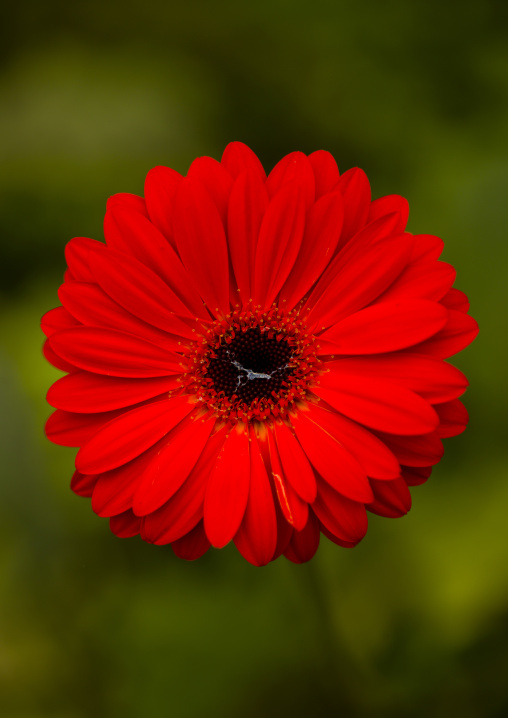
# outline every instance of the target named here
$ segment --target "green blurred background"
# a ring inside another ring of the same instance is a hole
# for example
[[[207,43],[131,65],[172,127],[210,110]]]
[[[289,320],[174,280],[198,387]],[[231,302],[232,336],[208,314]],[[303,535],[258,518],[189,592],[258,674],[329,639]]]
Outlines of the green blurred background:
[[[508,195],[508,3],[488,1],[347,2],[259,0],[255,3],[146,0],[133,6],[119,0],[21,1],[4,6],[0,34],[0,299],[0,715],[4,718],[171,717],[344,716],[499,716],[508,714],[508,600],[506,310]],[[297,567],[282,559],[262,570],[251,567],[230,546],[191,564],[177,560],[169,549],[114,537],[88,504],[69,491],[74,451],[50,445],[44,438],[45,392],[59,374],[42,360],[39,316],[55,305],[64,266],[63,246],[74,235],[101,238],[106,197],[122,190],[142,194],[145,172],[158,163],[185,172],[194,157],[204,154],[219,158],[227,141],[243,140],[256,151],[268,169],[287,151],[330,149],[342,170],[359,165],[369,174],[374,196],[398,192],[411,200],[410,231],[438,234],[447,242],[443,258],[458,267],[457,286],[467,292],[482,331],[475,343],[454,361],[471,379],[465,401],[472,419],[465,435],[446,442],[446,456],[427,484],[413,490],[414,506],[407,518],[395,521],[372,517],[366,539],[354,550],[339,549],[324,539],[312,564]]]

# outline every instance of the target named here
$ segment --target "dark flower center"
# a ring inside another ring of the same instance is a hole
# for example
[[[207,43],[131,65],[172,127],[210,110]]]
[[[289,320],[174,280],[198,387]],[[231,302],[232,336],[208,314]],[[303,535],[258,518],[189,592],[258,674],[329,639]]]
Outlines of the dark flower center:
[[[292,372],[289,364],[294,352],[281,333],[274,336],[273,332],[261,331],[258,326],[237,334],[229,344],[224,343],[215,350],[215,356],[210,359],[206,376],[211,378],[216,392],[223,392],[229,399],[234,395],[241,401],[249,404],[256,399],[274,399],[276,394],[281,390]]]
[[[287,311],[274,305],[265,311],[252,307],[235,309],[222,319],[217,319],[207,327],[201,339],[191,348],[187,357],[187,369],[182,375],[180,381],[186,391],[202,403],[204,410],[211,410],[221,419],[234,422],[262,421],[285,417],[304,401],[310,388],[319,374],[320,361],[316,355],[315,338],[309,331],[305,322],[296,311]]]

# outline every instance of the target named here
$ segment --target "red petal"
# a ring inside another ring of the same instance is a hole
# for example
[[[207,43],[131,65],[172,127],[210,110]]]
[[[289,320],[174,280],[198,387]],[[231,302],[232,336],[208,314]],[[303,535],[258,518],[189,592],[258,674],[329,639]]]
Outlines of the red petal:
[[[177,377],[158,377],[141,379],[119,378],[79,371],[59,379],[48,389],[47,398],[48,403],[56,408],[71,412],[92,413],[109,411],[133,405],[174,389],[178,386]]]
[[[134,194],[128,193],[117,193],[107,199],[106,212],[116,207],[128,208],[148,218],[146,203],[144,198]]]
[[[67,411],[57,410],[51,414],[46,423],[45,430],[48,439],[59,446],[78,447],[85,443],[98,432],[100,428],[117,416],[122,412],[107,412],[93,415],[65,412]],[[97,472],[86,472],[89,473],[99,473]]]
[[[335,544],[342,547],[347,548],[352,548],[356,546],[361,539],[354,541],[355,542],[341,540],[325,527],[322,522],[318,522],[320,523],[320,530],[323,535]]]
[[[246,302],[252,297],[251,278],[253,274],[257,242],[262,220],[268,204],[268,196],[263,183],[258,173],[252,171],[242,173],[234,183],[230,198],[228,218],[228,239],[230,255],[236,281],[242,299]]]
[[[121,514],[110,518],[110,529],[117,537],[124,538],[132,537],[139,534],[141,521],[138,517],[134,516],[133,512],[129,510]]]
[[[312,153],[308,156],[309,161],[313,169],[316,189],[315,188],[316,199],[333,190],[340,178],[340,176],[336,161],[329,152],[323,150],[319,150]]]
[[[301,499],[291,487],[284,475],[277,449],[272,433],[268,431],[271,469],[272,477],[280,507],[285,518],[291,526],[298,530],[302,530],[306,524],[308,519],[308,504]]]
[[[96,373],[122,377],[155,377],[181,373],[183,369],[180,365],[181,357],[144,340],[122,332],[118,332],[104,328],[79,327],[58,332],[47,341],[57,354],[77,367]]]
[[[346,241],[356,234],[365,224],[367,220],[370,208],[371,200],[371,193],[369,181],[365,173],[360,168],[352,168],[344,173],[340,178],[335,188],[343,194],[344,198],[345,213],[342,236],[342,242]]]
[[[315,182],[313,169],[311,163],[304,153],[300,152],[294,152],[289,154],[279,161],[270,173],[266,181],[266,188],[270,197],[273,198],[285,185],[290,184],[294,187],[301,189],[303,198],[307,209],[311,207],[315,199]]]
[[[391,215],[379,219],[369,224],[356,234],[353,239],[345,244],[340,239],[335,250],[335,255],[323,275],[314,288],[307,303],[311,307],[315,305],[333,282],[340,278],[341,274],[350,262],[356,263],[360,260],[364,262],[372,249],[379,252],[379,247],[383,247],[387,238],[396,237],[404,237],[410,246],[412,241],[412,236],[405,234],[394,234],[395,220],[395,215]]]
[[[206,444],[215,423],[215,419],[201,419],[193,420],[189,417],[178,425],[169,435],[164,444],[146,468],[135,496],[133,507],[134,512],[138,515],[146,515],[158,509],[173,496],[190,474],[197,462]]]
[[[389,518],[396,518],[404,515],[411,509],[411,495],[405,481],[401,477],[391,481],[377,481],[371,478],[371,485],[374,493],[375,501],[365,506],[369,511],[378,515]]]
[[[440,300],[448,291],[455,280],[456,272],[452,266],[446,263],[432,260],[428,261],[419,261],[409,264],[395,281],[380,298],[379,302],[390,301],[402,301],[415,298],[436,301]]]
[[[292,527],[298,530],[302,530],[306,523],[308,518],[308,504],[302,501],[285,480],[281,471],[277,471],[273,474],[273,478],[279,504],[285,519]]]
[[[448,311],[437,303],[424,300],[412,300],[405,302],[384,302],[366,308],[344,319],[323,333],[319,339],[322,353],[347,354],[372,354],[385,353],[412,346],[437,333],[446,324]],[[421,352],[418,347],[412,351]]]
[[[180,336],[173,336],[137,318],[114,301],[99,287],[95,284],[76,282],[68,282],[61,286],[58,293],[61,300],[67,310],[80,322],[86,326],[99,327],[106,327],[136,336],[171,351],[180,351],[182,342],[187,345],[189,338],[194,337],[192,330],[175,317],[175,331],[180,330],[182,326],[184,334]],[[188,339],[183,339],[184,335]]]
[[[209,476],[215,465],[218,456],[224,444],[226,437],[226,432],[224,428],[211,436],[188,478],[176,493],[162,506],[157,510],[144,518],[143,529],[143,539],[160,545],[170,543],[180,538],[191,530],[203,517],[203,506],[206,488]]]
[[[413,252],[411,258],[411,262],[437,260],[440,256],[444,248],[444,241],[437,236],[425,234],[413,235]]]
[[[127,208],[118,207],[108,212],[105,217],[104,230],[108,245],[117,250],[133,256],[160,277],[172,290],[189,312],[204,318],[209,318],[190,276],[183,266],[178,255],[160,231],[147,219],[139,214]]]
[[[457,398],[455,400],[440,404],[435,407],[439,417],[440,421],[437,431],[438,437],[445,438],[455,436],[463,432],[465,429],[469,420],[469,416],[467,411],[463,404]]]
[[[305,205],[301,191],[293,183],[283,187],[269,203],[261,225],[256,253],[254,274],[253,297],[255,303],[267,307],[271,305],[292,269],[302,242],[305,223]]]
[[[413,347],[412,351],[417,353],[428,354],[441,358],[447,358],[459,352],[466,347],[474,340],[477,335],[479,330],[477,322],[470,316],[460,311],[448,310],[448,319],[446,324],[440,331],[430,338],[423,342]]]
[[[432,466],[438,463],[441,459],[444,453],[443,445],[438,436],[437,432],[430,433],[422,436],[398,436],[377,432],[378,435],[382,440],[395,455],[401,464],[411,467],[421,467]]]
[[[225,226],[226,220],[228,203],[232,185],[232,178],[228,171],[216,160],[210,157],[205,156],[197,158],[193,161],[187,174],[188,178],[201,183],[205,188],[217,207],[223,222]]]
[[[90,266],[99,285],[111,298],[134,315],[152,325],[169,332],[185,335],[188,331],[182,321],[175,317],[175,313],[182,316],[194,316],[164,281],[153,272],[135,259],[125,254],[110,249],[100,252],[90,252],[89,257]]]
[[[248,501],[245,514],[239,529],[234,538],[235,545],[245,559],[255,566],[263,566],[270,562],[275,552],[277,540],[277,521],[271,488],[265,466],[261,456],[253,430],[251,434],[250,469],[251,473]]]
[[[312,421],[312,414],[310,419],[306,413],[300,412],[292,421],[296,435],[306,454],[317,471],[334,489],[350,499],[363,502],[372,500],[372,493],[365,472],[357,461],[341,444],[323,429]]]
[[[154,458],[161,446],[163,439],[141,455],[124,465],[96,476],[97,482],[94,489],[92,499],[92,508],[98,516],[106,517],[118,514],[131,509],[136,490],[139,485],[142,474],[148,463]]]
[[[203,299],[211,311],[216,313],[220,310],[227,315],[229,309],[229,283],[228,252],[224,227],[218,210],[206,190],[200,182],[187,178],[180,183],[177,193],[173,221],[176,244],[183,263],[195,282]]]
[[[432,467],[402,467],[402,471],[401,473],[402,477],[405,481],[408,486],[417,486],[425,483],[431,474],[432,470]]]
[[[43,346],[43,353],[47,361],[51,364],[56,368],[64,372],[72,372],[76,370],[76,367],[72,364],[68,362],[63,359],[53,350],[49,344],[50,339],[47,339]]]
[[[428,402],[415,393],[394,383],[362,375],[342,374],[337,371],[332,371],[321,376],[319,385],[313,388],[314,392],[339,412],[364,425],[390,433],[405,435],[413,435],[431,432],[437,427],[438,418],[434,410]]]
[[[287,482],[285,482],[282,473],[277,472],[273,474],[273,478],[279,504],[285,519],[295,529],[302,530],[306,523],[309,516],[309,505],[302,501]]]
[[[283,555],[291,561],[298,564],[307,562],[314,556],[319,545],[320,537],[319,523],[314,514],[309,511],[308,522],[302,531],[294,531],[290,542]]]
[[[366,511],[363,504],[351,500],[338,493],[325,481],[319,480],[317,498],[312,507],[313,511],[324,526],[336,537],[349,543],[357,543],[366,533],[368,524]]]
[[[346,448],[356,459],[368,476],[383,480],[388,480],[398,477],[400,473],[400,467],[394,455],[389,450],[384,443],[363,427],[351,420],[337,413],[325,410],[319,406],[309,404],[309,415],[311,419],[329,433],[332,437]]]
[[[271,467],[269,446],[268,439],[268,432],[266,424],[259,424],[253,429],[256,439],[258,448],[266,468],[267,473],[270,478],[270,487],[272,494],[272,498],[275,509],[277,525],[277,542],[272,561],[275,561],[283,552],[289,543],[293,530],[292,526],[288,523],[281,509],[276,489],[273,481],[271,478]]]
[[[317,201],[309,211],[302,242],[299,252],[293,267],[281,291],[280,300],[286,303],[286,308],[291,308],[300,300],[319,278],[331,260],[340,237],[344,212],[343,199],[340,191],[328,194]]]
[[[181,396],[145,405],[127,412],[107,424],[98,432],[81,448],[76,457],[76,468],[83,473],[100,473],[111,470],[128,462],[141,454],[152,446],[178,424],[192,409],[187,396]]]
[[[316,485],[315,474],[303,449],[286,424],[274,424],[273,429],[276,439],[279,455],[282,465],[283,472],[285,477],[299,496],[306,502],[311,503],[315,500],[317,488]]]
[[[278,500],[275,495],[274,501],[276,509],[277,525],[277,542],[275,551],[271,561],[274,561],[284,553],[289,545],[294,531],[294,529],[286,520],[281,510]]]
[[[148,172],[145,182],[144,190],[147,209],[151,221],[170,242],[174,249],[176,245],[173,235],[172,224],[172,218],[173,206],[178,185],[183,179],[181,175],[173,169],[162,166],[156,166]]]
[[[79,322],[63,307],[57,307],[44,314],[41,320],[41,328],[46,337],[49,337],[57,331],[74,327],[79,326]]]
[[[319,328],[327,327],[341,320],[348,315],[361,309],[381,295],[403,270],[407,263],[411,250],[411,244],[405,236],[379,237],[383,230],[381,225],[374,227],[369,225],[366,229],[357,235],[336,257],[323,276],[307,303],[312,307],[309,316],[309,321],[319,322]]]
[[[250,469],[249,448],[249,442],[247,432],[240,433],[233,428],[225,444],[209,479],[205,497],[204,512],[204,523],[207,536],[214,547],[221,548],[227,544],[234,536],[238,530],[244,515],[249,494]]]
[[[248,146],[241,142],[235,141],[227,145],[222,156],[221,163],[233,178],[236,178],[246,170],[251,170],[258,174],[263,181],[266,179],[266,174],[260,161],[256,155]]]
[[[190,561],[196,560],[206,553],[210,547],[210,543],[206,536],[202,522],[200,522],[186,535],[171,544],[173,550],[176,556],[182,559]]]
[[[71,490],[80,496],[88,498],[92,496],[96,484],[99,476],[93,475],[84,475],[77,471],[75,471],[72,477],[70,485]]]
[[[470,305],[467,297],[464,292],[454,288],[451,288],[447,293],[440,301],[446,308],[466,313],[469,311]]]
[[[271,488],[277,523],[277,541],[275,551],[271,561],[275,561],[287,548],[290,542],[294,530],[290,523],[287,521],[282,511],[276,489],[272,481],[271,484]],[[259,444],[261,449],[263,446],[263,442],[266,446],[266,453],[268,457],[268,442],[264,441]],[[268,468],[270,464],[269,459],[265,459],[265,464]]]
[[[84,282],[91,282],[95,281],[89,266],[88,257],[90,251],[97,249],[104,249],[104,243],[85,237],[76,237],[69,241],[65,249],[65,256],[67,264],[74,280]]]
[[[369,223],[387,215],[394,213],[397,215],[398,221],[394,230],[397,234],[405,231],[409,215],[409,203],[404,197],[397,195],[389,195],[377,199],[371,203],[367,221]]]
[[[431,403],[436,403],[451,400],[461,395],[469,384],[466,377],[455,367],[432,357],[403,352],[371,356],[345,357],[327,363],[326,366],[333,372],[339,374],[352,374],[359,376],[374,377],[378,380],[385,380],[402,386],[419,394]]]

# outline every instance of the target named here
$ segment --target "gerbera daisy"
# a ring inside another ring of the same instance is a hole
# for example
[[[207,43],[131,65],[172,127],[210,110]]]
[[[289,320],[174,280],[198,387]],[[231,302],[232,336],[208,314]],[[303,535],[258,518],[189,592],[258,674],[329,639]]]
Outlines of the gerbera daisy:
[[[258,158],[245,144],[228,144],[220,163],[206,156],[194,160],[185,178],[168,167],[156,167],[147,174],[144,197],[119,193],[108,200],[104,229],[106,243],[78,236],[66,246],[67,271],[58,295],[62,304],[43,317],[46,358],[65,373],[48,391],[48,401],[55,409],[46,426],[48,438],[59,445],[79,447],[71,487],[78,495],[91,497],[93,511],[110,519],[111,530],[121,538],[138,534],[149,543],[170,544],[178,556],[191,560],[232,541],[250,563],[262,566],[283,554],[293,562],[305,562],[315,554],[321,533],[340,546],[353,547],[366,533],[368,512],[390,517],[403,516],[411,507],[410,487],[424,483],[443,454],[441,439],[463,432],[469,416],[458,398],[468,386],[463,373],[443,360],[469,345],[478,332],[465,295],[454,287],[455,269],[439,259],[444,243],[437,236],[406,233],[408,203],[396,194],[372,201],[366,173],[356,167],[340,175],[334,158],[326,151],[288,154],[267,176]]]

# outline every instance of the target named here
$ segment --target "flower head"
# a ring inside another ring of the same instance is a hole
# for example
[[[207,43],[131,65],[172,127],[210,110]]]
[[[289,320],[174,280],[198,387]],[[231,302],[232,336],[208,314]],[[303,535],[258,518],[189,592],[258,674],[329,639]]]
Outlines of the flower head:
[[[91,497],[94,512],[109,519],[112,531],[122,537],[138,534],[148,542],[171,545],[178,556],[195,560],[211,546],[222,547],[233,540],[245,559],[261,566],[283,554],[295,563],[309,560],[317,549],[321,533],[341,546],[355,546],[367,532],[367,511],[389,517],[403,516],[411,507],[410,487],[424,483],[443,454],[441,439],[462,432],[469,417],[459,398],[468,384],[462,373],[444,360],[467,346],[478,333],[465,295],[454,287],[455,269],[438,259],[444,246],[439,237],[406,233],[408,203],[394,194],[372,201],[367,176],[358,168],[340,175],[332,155],[321,150],[307,156],[297,151],[283,158],[268,176],[250,148],[236,141],[227,147],[220,163],[205,156],[194,161],[185,177],[166,167],[154,167],[146,178],[145,197],[119,193],[108,200],[104,229],[106,244],[79,236],[66,245],[67,273],[58,294],[62,305],[44,315],[45,355],[54,366],[68,373],[50,388],[47,401],[56,409],[46,424],[47,436],[57,444],[80,447],[71,486],[78,495]]]

